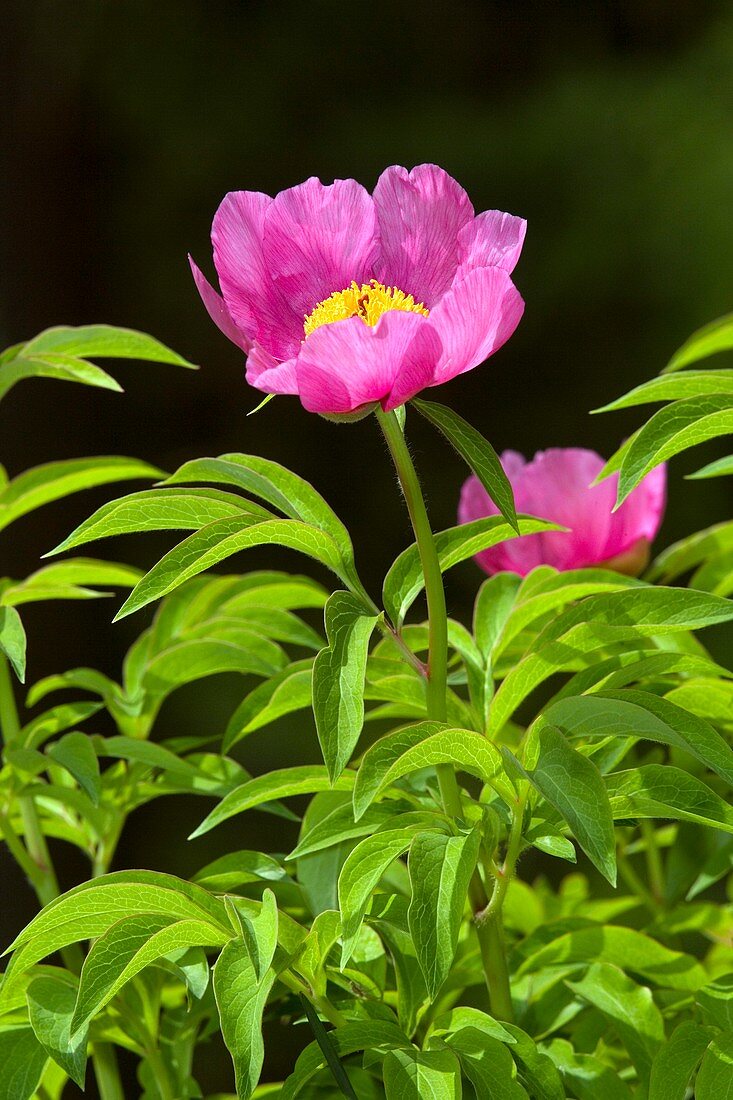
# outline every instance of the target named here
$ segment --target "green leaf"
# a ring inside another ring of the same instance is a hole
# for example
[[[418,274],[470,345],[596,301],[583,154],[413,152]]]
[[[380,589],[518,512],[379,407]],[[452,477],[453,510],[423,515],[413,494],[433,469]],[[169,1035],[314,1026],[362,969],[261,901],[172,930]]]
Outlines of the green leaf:
[[[25,746],[31,748],[38,748],[50,737],[72,726],[77,726],[102,709],[103,703],[81,701],[67,704],[62,704],[52,708],[33,719],[22,728],[19,740]]]
[[[429,813],[404,815],[399,811],[405,807],[393,802],[377,804],[371,807],[358,822],[354,820],[352,800],[344,794],[345,801],[329,812],[314,825],[304,830],[296,847],[285,859],[291,861],[335,845],[347,840],[358,838],[372,833],[388,824],[401,825],[408,818],[407,824],[414,823],[417,817],[424,827],[426,822],[441,821],[437,815]]]
[[[417,959],[416,951],[407,927],[407,902],[405,898],[394,894],[388,897],[383,911],[384,919],[374,913],[379,911],[380,895],[375,897],[369,922],[377,931],[390,953],[396,976],[397,996],[397,1008],[400,1025],[406,1035],[412,1035],[424,1013],[429,1008],[430,1000],[424,978]]]
[[[222,744],[222,752],[228,752],[231,747],[250,733],[289,713],[310,707],[312,698],[313,665],[311,659],[289,665],[259,685],[248,694],[229,720]]]
[[[647,1077],[651,1069],[652,1060],[665,1039],[663,1018],[653,999],[651,991],[647,987],[639,985],[626,976],[621,969],[607,963],[598,963],[592,965],[580,981],[568,982],[571,989],[579,996],[598,1009],[615,1029],[642,1077]]]
[[[280,863],[273,857],[260,852],[241,850],[221,857],[206,865],[192,877],[192,881],[216,893],[226,893],[234,891],[243,885],[264,880],[271,881],[280,881],[287,878],[286,872]]]
[[[688,571],[711,557],[733,550],[733,523],[729,521],[714,525],[687,537],[666,548],[655,560],[648,572],[647,576],[650,581],[668,581]]]
[[[725,670],[709,669],[700,671],[719,674],[717,678],[707,674],[695,679],[689,678],[667,692],[666,700],[682,706],[686,710],[724,727],[730,724],[733,702],[733,683],[719,678],[721,674],[726,675]],[[699,671],[691,668],[691,672]]]
[[[72,1036],[77,1034],[115,995],[126,983],[147,966],[171,952],[194,946],[218,947],[224,945],[231,937],[218,925],[203,919],[171,920],[167,914],[141,914],[125,918],[114,924],[94,942],[85,960],[81,973],[79,991],[71,1025]]]
[[[512,487],[495,450],[482,434],[450,408],[437,403],[413,399],[413,404],[422,415],[441,432],[474,473],[504,518],[519,535],[519,531]]]
[[[298,616],[285,609],[265,605],[259,606],[252,602],[247,606],[236,608],[236,601],[227,601],[210,622],[238,623],[270,639],[296,646],[318,651],[324,644],[323,638]],[[203,633],[205,624],[201,624],[196,630]]]
[[[551,726],[544,726],[539,733],[540,752],[536,767],[529,775],[532,782],[546,799],[566,820],[582,849],[605,878],[614,886],[616,877],[615,839],[611,809],[602,776],[593,762],[571,748],[561,733]]]
[[[697,630],[730,620],[733,616],[733,602],[716,596],[683,588],[660,588],[644,585],[610,593],[591,596],[565,611],[549,624],[540,637],[539,643],[561,638],[575,625],[585,625],[598,630],[598,636],[608,640],[625,638],[630,623],[640,635],[656,637],[683,631]]]
[[[314,765],[302,766],[276,770],[248,781],[228,794],[188,838],[193,839],[204,834],[229,818],[250,809],[277,799],[329,790],[349,790],[353,785],[353,776],[347,773],[332,783],[325,767]]]
[[[602,646],[627,639],[664,636],[701,628],[733,618],[733,602],[704,593],[678,588],[643,587],[590,596],[560,614],[544,628],[525,657],[508,672],[492,703],[488,730],[489,736],[495,737],[522,701],[538,686],[556,672],[581,667],[589,661],[589,655]]]
[[[707,980],[706,972],[692,956],[671,950],[650,937],[633,929],[618,926],[598,924],[565,932],[530,955],[519,968],[518,976],[528,973],[536,973],[544,969],[583,963],[604,962],[647,978],[663,988],[689,991],[699,989]]]
[[[271,989],[276,979],[276,972],[270,967],[263,979],[259,980],[247,946],[243,942],[232,941],[224,947],[214,967],[213,976],[214,992],[219,1013],[223,1038],[231,1054],[235,1072],[237,1095],[241,1100],[248,1100],[258,1083],[264,1058],[264,1045],[261,1028],[263,1011]]]
[[[617,508],[652,469],[683,451],[719,436],[733,433],[733,397],[726,395],[705,395],[678,401],[656,412],[634,437],[624,456],[620,470],[617,503]]]
[[[199,777],[201,773],[194,765],[174,753],[161,744],[124,736],[115,736],[105,739],[101,738],[95,739],[95,747],[98,756],[115,758],[145,765],[165,772],[178,773],[192,777]]]
[[[2,604],[15,606],[30,602],[52,599],[83,599],[109,595],[83,586],[99,584],[132,588],[142,575],[139,570],[119,563],[79,558],[56,563],[42,568],[22,581],[9,585],[2,593]]]
[[[733,455],[729,455],[713,461],[691,474],[686,475],[686,480],[695,480],[706,479],[723,476],[728,476],[733,474]]]
[[[236,495],[214,489],[178,488],[152,488],[144,491],[132,493],[103,505],[46,556],[50,556],[99,539],[135,532],[167,530],[198,530],[212,522],[221,519],[251,516],[254,523],[271,515],[263,508]]]
[[[369,642],[379,617],[358,598],[347,592],[335,592],[326,603],[325,620],[328,646],[317,654],[313,667],[313,708],[321,751],[332,780],[338,777],[345,768],[358,741],[364,722],[364,684]]]
[[[403,854],[409,847],[417,830],[401,828],[376,833],[361,841],[348,856],[341,870],[338,881],[338,892],[339,908],[342,918],[342,939],[341,970],[346,966],[353,952],[372,893],[393,861]]]
[[[55,763],[59,764],[76,780],[95,806],[99,805],[101,794],[101,781],[99,763],[90,737],[80,732],[73,732],[65,735],[47,749],[47,753]]]
[[[234,595],[227,599],[223,606],[229,614],[238,614],[252,605],[293,610],[308,608],[323,608],[329,593],[322,585],[307,576],[273,572],[264,573],[260,571],[238,578],[237,590]]]
[[[686,1021],[677,1026],[667,1043],[662,1046],[655,1055],[651,1069],[648,1100],[684,1100],[690,1079],[715,1033],[710,1029],[692,1021]]]
[[[354,790],[354,814],[357,821],[369,806],[384,790],[401,777],[414,771],[444,763],[451,763],[459,770],[466,771],[492,786],[509,805],[513,805],[516,797],[513,786],[505,774],[501,755],[495,746],[480,734],[472,730],[444,728],[440,723],[425,722],[405,727],[379,740],[365,754],[359,769]]]
[[[504,1044],[477,1027],[469,1026],[457,1031],[446,1039],[447,1044],[459,1056],[462,1068],[474,1087],[477,1097],[487,1100],[528,1100],[528,1094],[516,1079],[516,1069],[513,1058]]]
[[[733,973],[728,973],[720,976],[697,991],[696,998],[697,1004],[702,1014],[704,1022],[720,1028],[725,1031],[733,1031]]]
[[[630,1088],[615,1070],[595,1056],[586,1054],[576,1054],[568,1041],[555,1039],[548,1045],[548,1053],[558,1067],[564,1079],[578,1100],[633,1100]]]
[[[0,650],[9,660],[20,682],[25,683],[26,653],[26,637],[24,628],[20,617],[13,607],[0,607]]]
[[[512,640],[531,624],[546,615],[580,599],[593,595],[616,592],[635,587],[640,587],[642,582],[630,577],[624,577],[609,570],[599,569],[584,569],[557,573],[548,577],[541,586],[535,586],[527,596],[521,587],[515,605],[504,626],[497,644],[497,652],[504,651]]]
[[[243,912],[237,912],[241,924],[242,938],[249,952],[257,981],[262,983],[273,960],[278,941],[278,912],[276,898],[271,889],[265,889],[262,896],[262,904],[258,913],[250,916]]]
[[[34,377],[48,378],[78,383],[119,392],[123,389],[110,375],[99,367],[78,358],[58,353],[49,352],[38,356],[19,355],[0,364],[0,400],[19,382]]]
[[[458,1007],[447,1012],[437,1018],[430,1032],[430,1038],[439,1037],[445,1041],[446,1036],[467,1028],[471,1028],[498,1040],[503,1043],[513,1044],[517,1041],[514,1034],[523,1035],[519,1028],[513,1028],[510,1032],[504,1024],[496,1020],[483,1011],[473,1007]]]
[[[0,493],[0,529],[4,528],[22,516],[45,504],[82,490],[118,481],[137,479],[158,478],[165,475],[159,469],[139,460],[117,456],[101,456],[97,457],[73,459],[45,464],[28,470],[14,478]]]
[[[695,1083],[695,1100],[730,1100],[733,1095],[733,1031],[713,1038],[703,1058]]]
[[[697,330],[689,338],[675,353],[665,368],[665,372],[677,371],[693,363],[717,353],[733,348],[733,313],[717,319]]]
[[[565,1093],[559,1072],[549,1056],[539,1050],[533,1040],[517,1026],[507,1023],[505,1028],[514,1040],[511,1050],[512,1055],[522,1071],[522,1075],[537,1100],[565,1100]]]
[[[135,330],[101,324],[75,327],[55,327],[46,330],[28,342],[24,348],[24,355],[37,355],[52,352],[75,356],[99,358],[132,359],[170,364],[192,369],[197,367],[149,335]]]
[[[615,692],[602,691],[593,695],[565,698],[553,704],[543,712],[543,720],[559,728],[568,736],[585,740],[610,736],[621,737],[630,736],[682,748],[733,785],[733,751],[715,729],[706,722],[668,700],[647,692],[632,690]]]
[[[21,932],[7,950],[16,952],[7,971],[3,992],[12,986],[11,977],[15,980],[37,961],[72,943],[101,936],[117,922],[126,918],[146,914],[165,916],[174,920],[207,921],[231,935],[231,926],[222,902],[200,887],[170,875],[144,871],[128,871],[109,874],[82,884],[49,903]]]
[[[318,1014],[308,999],[301,994],[300,999],[308,1022],[316,1038],[317,1043],[322,1052],[325,1061],[336,1083],[341,1094],[345,1096],[350,1100],[358,1100],[349,1076],[339,1060],[332,1045],[328,1034]]]
[[[292,519],[311,525],[329,536],[339,549],[341,561],[351,580],[356,579],[353,561],[353,547],[347,530],[320,494],[306,481],[290,470],[272,461],[258,456],[231,453],[215,458],[203,458],[186,463],[167,479],[167,485],[190,482],[222,483],[235,486],[264,500]]]
[[[561,858],[574,863],[577,861],[575,849],[571,841],[560,835],[541,835],[532,837],[531,843],[534,847],[556,858]]]
[[[500,516],[492,516],[448,529],[435,535],[435,543],[442,573],[479,552],[516,536],[515,529]],[[409,608],[425,586],[417,545],[413,544],[400,554],[386,575],[383,587],[384,606],[392,622],[397,626],[401,625]],[[518,526],[520,535],[560,529],[556,524],[530,517],[519,517]]]
[[[434,832],[421,832],[414,839],[410,847],[408,862],[412,897],[408,913],[408,922],[418,958],[430,996],[433,1001],[447,977],[452,965],[466,902],[469,882],[475,869],[479,849],[480,831],[476,828],[466,835],[448,836]]]
[[[257,546],[277,545],[292,549],[312,557],[347,581],[338,547],[328,534],[302,522],[278,519],[252,523],[250,517],[240,516],[214,521],[187,538],[160,560],[141,580],[116,616],[116,622],[177,588],[187,580],[208,569],[237,552]]]
[[[449,1050],[423,1051],[409,1049],[389,1051],[385,1058],[383,1066],[384,1082],[387,1100],[461,1100],[462,1091],[459,1061]]]
[[[29,1019],[36,1037],[46,1052],[83,1091],[87,1056],[87,1034],[85,1029],[71,1041],[71,1022],[77,995],[76,980],[49,975],[36,977],[30,984],[27,992]]]
[[[48,1059],[47,1051],[40,1044],[31,1028],[20,1026],[0,1031],[0,1096],[6,1097],[10,1100],[31,1100],[38,1095],[36,1091]]]
[[[707,394],[718,394],[733,393],[733,371],[719,369],[712,371],[689,371],[682,375],[674,375],[664,374],[634,388],[623,396],[600,408],[593,410],[596,414],[651,403],[675,400]]]
[[[504,629],[505,625],[511,614],[522,579],[513,573],[503,572],[496,574],[483,582],[476,598],[473,619],[473,626],[476,642],[484,658],[488,659]]]
[[[614,819],[637,818],[656,818],[691,821],[733,833],[733,808],[704,783],[681,769],[667,765],[644,765],[637,768],[612,774],[605,779]]]
[[[342,1058],[359,1051],[388,1051],[395,1048],[413,1049],[403,1033],[392,1023],[376,1019],[371,1019],[364,1022],[348,1023],[344,1026],[328,1032],[329,1041],[336,1055]],[[300,1095],[311,1080],[326,1064],[325,1056],[317,1042],[312,1042],[298,1057],[294,1071],[287,1079],[278,1095],[280,1100],[291,1100]]]
[[[214,674],[230,671],[267,677],[278,671],[287,662],[287,657],[279,646],[253,631],[236,627],[226,636],[222,630],[222,637],[189,637],[167,648],[153,658],[147,666],[143,682],[143,689],[156,694],[169,692],[174,688]]]

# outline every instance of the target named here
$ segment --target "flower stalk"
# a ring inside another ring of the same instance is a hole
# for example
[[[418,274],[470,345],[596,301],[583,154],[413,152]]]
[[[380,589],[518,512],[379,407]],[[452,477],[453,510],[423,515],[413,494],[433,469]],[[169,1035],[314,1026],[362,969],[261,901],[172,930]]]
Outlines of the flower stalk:
[[[33,797],[29,795],[20,795],[19,802],[25,845],[13,832],[8,820],[3,816],[0,828],[11,852],[35,890],[39,902],[43,907],[60,895],[60,889],[48,847],[42,831]],[[95,1043],[92,1048],[92,1059],[101,1100],[124,1100],[115,1051],[111,1044]],[[0,727],[4,744],[9,746],[18,742],[21,729],[8,660],[0,654]],[[74,973],[80,973],[83,959],[78,945],[71,945],[61,951],[65,966]]]
[[[393,460],[413,528],[424,575],[429,625],[429,642],[426,689],[428,718],[446,722],[447,665],[448,651],[446,602],[441,569],[434,538],[417,472],[395,412],[385,413],[377,407],[376,416]],[[509,980],[501,921],[501,903],[489,913],[489,903],[480,874],[475,870],[469,888],[469,897],[473,913],[484,917],[475,921],[492,1012],[495,1017],[508,1021],[513,1019]],[[458,820],[463,818],[462,800],[454,768],[451,764],[441,764],[436,767],[442,802],[447,815]],[[521,814],[519,814],[519,830],[521,839]]]

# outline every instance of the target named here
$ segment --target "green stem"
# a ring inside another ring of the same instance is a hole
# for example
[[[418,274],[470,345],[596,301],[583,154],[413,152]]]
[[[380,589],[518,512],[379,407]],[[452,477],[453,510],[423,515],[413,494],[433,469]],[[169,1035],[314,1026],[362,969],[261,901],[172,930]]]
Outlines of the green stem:
[[[0,827],[11,852],[33,886],[41,906],[45,906],[59,896],[60,890],[48,847],[41,827],[33,796],[20,794],[18,801],[23,827],[25,847],[21,843],[5,820]],[[0,654],[0,726],[4,743],[8,745],[18,744],[21,729],[9,665],[5,657]],[[124,1100],[113,1046],[106,1044],[95,1044],[93,1048],[93,1062],[102,1100]],[[78,944],[71,944],[61,950],[64,963],[71,972],[79,974],[83,960],[82,952]]]
[[[629,858],[620,849],[617,855],[618,871],[629,888],[648,909],[652,915],[657,916],[657,903],[633,867]]]
[[[326,995],[316,996],[310,987],[291,971],[287,970],[279,974],[278,980],[289,989],[300,997],[306,998],[334,1027],[342,1027],[348,1024],[348,1020],[330,1001]]]
[[[384,435],[396,469],[415,535],[424,576],[429,620],[429,655],[427,673],[427,708],[429,716],[439,721],[446,720],[446,690],[448,649],[447,634],[447,614],[441,569],[425,503],[416,470],[399,423],[394,412],[386,413],[378,410],[376,415]]]
[[[46,841],[41,829],[33,796],[21,794],[18,800],[23,827],[24,840],[29,856],[37,870],[31,880],[40,902],[45,905],[59,894],[58,884]],[[8,660],[3,655],[0,659],[0,721],[4,743],[9,746],[19,743],[21,729],[16,704]]]
[[[376,415],[394,463],[414,532],[423,571],[428,612],[429,648],[427,671],[427,713],[429,718],[444,722],[447,716],[447,662],[448,656],[447,613],[441,568],[435,542],[417,472],[395,412],[385,413],[378,408]],[[475,922],[479,941],[492,1012],[496,1017],[509,1021],[513,1020],[508,973],[499,912],[494,918]],[[462,799],[452,764],[440,764],[436,769],[444,810],[454,819],[463,819]],[[488,900],[479,872],[475,871],[469,887],[469,897],[474,914],[484,913]]]
[[[125,1100],[124,1094],[120,1080],[115,1051],[111,1044],[103,1043],[93,1043],[92,1048],[92,1057],[95,1076],[101,1100]]]
[[[666,888],[663,863],[656,839],[656,831],[653,822],[643,818],[640,822],[640,830],[645,843],[645,853],[647,872],[652,896],[659,906],[664,904]]]
[[[175,1091],[170,1081],[168,1071],[160,1052],[157,1048],[151,1048],[146,1053],[146,1059],[149,1065],[162,1100],[175,1100]]]

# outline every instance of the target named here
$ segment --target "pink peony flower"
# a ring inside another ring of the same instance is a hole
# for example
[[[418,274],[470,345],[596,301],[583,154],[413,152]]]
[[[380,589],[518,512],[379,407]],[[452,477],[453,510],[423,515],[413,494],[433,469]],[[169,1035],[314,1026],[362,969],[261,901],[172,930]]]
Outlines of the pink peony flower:
[[[425,388],[438,385],[479,365],[512,335],[523,313],[523,302],[510,277],[523,245],[526,222],[497,210],[475,215],[466,192],[437,165],[421,165],[410,171],[396,165],[383,171],[372,196],[355,180],[338,180],[326,187],[315,177],[272,198],[262,193],[244,191],[227,193],[215,216],[212,229],[214,260],[222,293],[218,294],[191,259],[194,278],[207,310],[222,332],[247,354],[247,382],[266,393],[297,394],[307,410],[325,414],[347,414],[380,401],[385,411],[399,406]]]
[[[650,545],[661,525],[666,499],[666,467],[662,465],[651,471],[617,511],[613,512],[616,496],[617,474],[592,487],[592,483],[604,465],[604,460],[594,451],[574,448],[539,451],[529,463],[518,452],[506,451],[501,457],[502,464],[512,485],[517,511],[534,515],[564,525],[569,531],[535,534],[515,538],[477,555],[476,562],[489,574],[508,570],[524,576],[540,564],[550,565],[561,571],[598,565],[637,576],[648,563]],[[459,507],[459,521],[463,523],[499,513],[476,476],[472,476],[463,485]]]

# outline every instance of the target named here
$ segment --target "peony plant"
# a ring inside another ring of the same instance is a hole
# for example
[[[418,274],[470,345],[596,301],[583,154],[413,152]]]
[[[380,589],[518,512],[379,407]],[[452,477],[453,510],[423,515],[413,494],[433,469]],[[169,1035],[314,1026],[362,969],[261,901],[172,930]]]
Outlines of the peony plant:
[[[268,458],[238,453],[191,459],[170,475],[138,460],[110,456],[45,464],[0,486],[0,524],[75,491],[130,478],[157,482],[107,502],[50,552],[53,561],[0,587],[0,719],[4,741],[0,810],[2,839],[37,895],[40,911],[9,947],[0,993],[0,1098],[60,1100],[94,1077],[102,1100],[124,1097],[117,1047],[137,1058],[138,1094],[149,1100],[203,1097],[197,1078],[208,1039],[219,1030],[232,1059],[231,1097],[552,1100],[718,1100],[730,1090],[733,1049],[732,837],[733,679],[697,634],[733,619],[733,523],[725,520],[650,557],[664,509],[668,460],[695,444],[732,432],[733,372],[698,364],[733,347],[733,316],[698,331],[658,376],[605,407],[662,406],[607,462],[578,448],[499,457],[478,429],[421,393],[480,365],[513,334],[524,306],[511,278],[524,241],[525,221],[495,210],[476,215],[464,190],[439,167],[387,168],[371,196],[356,181],[308,181],[273,198],[247,191],[227,195],[214,218],[212,239],[218,291],[191,260],[195,284],[214,323],[246,356],[248,382],[267,396],[297,395],[305,410],[340,420],[373,416],[394,466],[415,536],[387,572],[379,599],[363,585],[348,528],[310,483]],[[19,693],[26,672],[23,603],[100,596],[100,586],[129,589],[117,618],[151,609],[115,680],[90,668],[63,668]],[[210,803],[193,837],[236,818],[242,844],[184,878],[116,865],[117,841],[137,807],[174,793]],[[185,359],[144,334],[100,325],[51,329],[6,351],[0,361],[0,397],[22,379],[45,377],[119,389],[94,359],[124,357],[190,367]],[[433,533],[408,441],[412,416],[423,416],[469,467],[455,527]],[[225,672],[242,675],[241,700],[222,731],[193,728],[161,740],[155,719],[177,688]],[[316,730],[322,759],[251,775],[236,758],[245,737],[274,738],[289,714]],[[68,554],[108,536],[149,531],[184,532],[184,538],[144,575],[124,564]],[[307,573],[214,571],[236,554],[271,545],[306,558]],[[472,624],[457,622],[447,612],[443,574],[473,557],[478,565]],[[262,1028],[276,1019],[293,1025],[291,1067],[286,1080],[270,1081]],[[256,811],[288,821],[294,844],[288,852],[253,850],[247,823]],[[52,857],[60,844],[74,845],[88,860],[88,878],[60,894]],[[726,457],[693,474],[701,479],[733,472]]]

